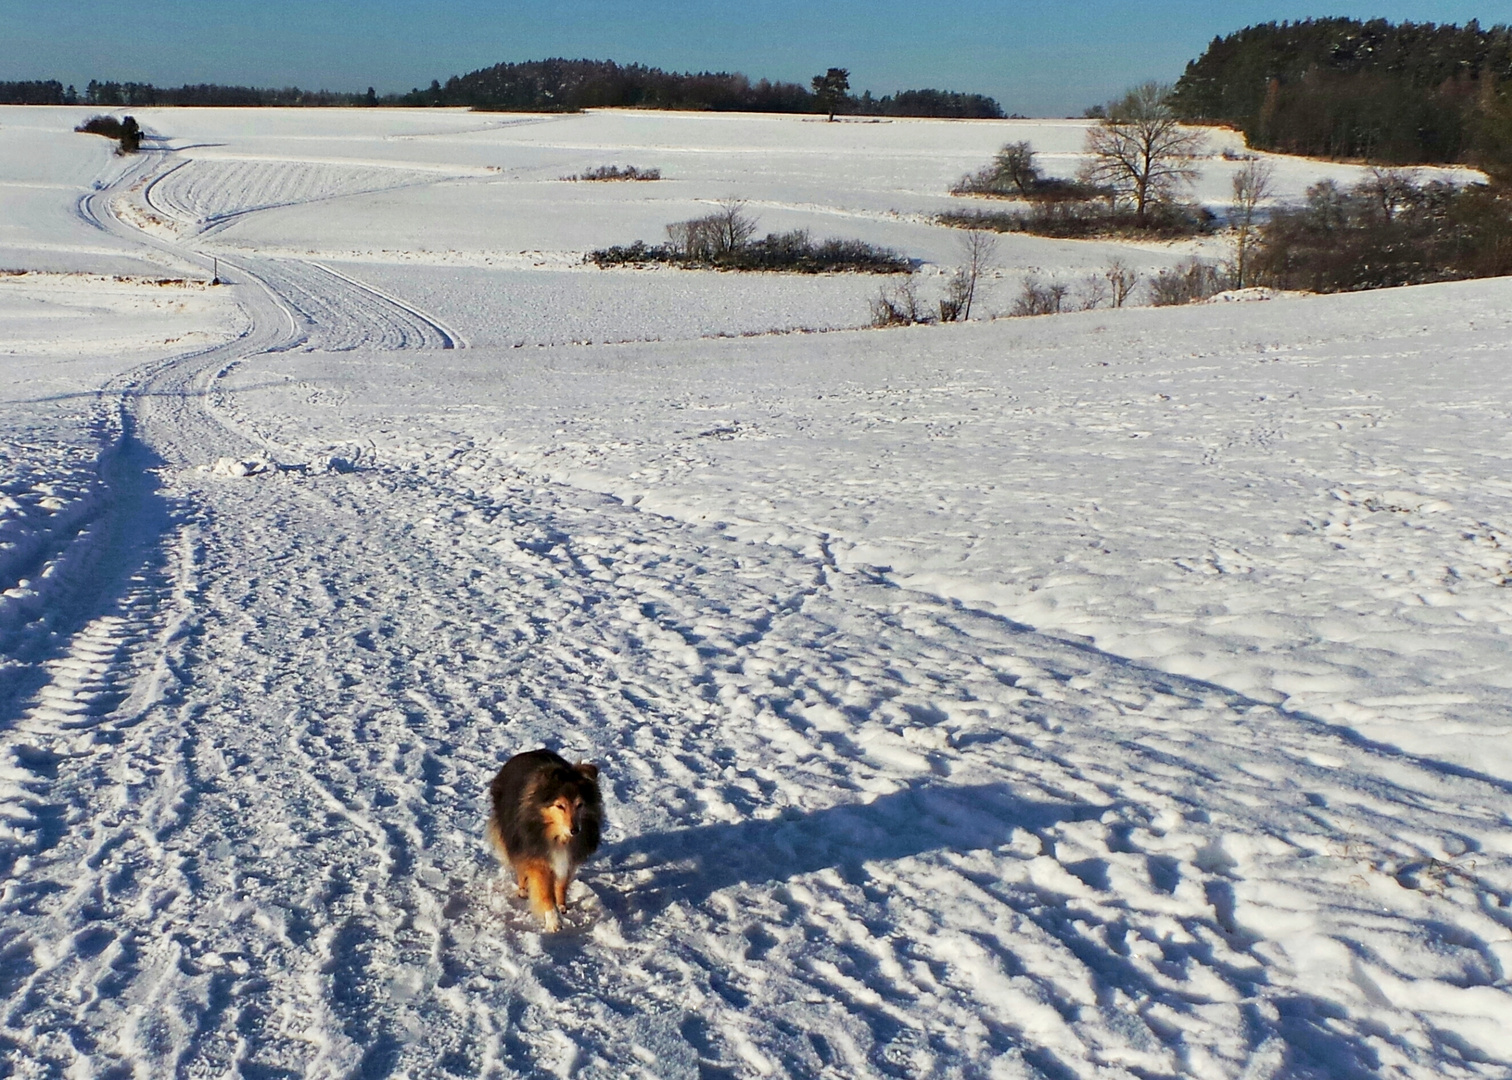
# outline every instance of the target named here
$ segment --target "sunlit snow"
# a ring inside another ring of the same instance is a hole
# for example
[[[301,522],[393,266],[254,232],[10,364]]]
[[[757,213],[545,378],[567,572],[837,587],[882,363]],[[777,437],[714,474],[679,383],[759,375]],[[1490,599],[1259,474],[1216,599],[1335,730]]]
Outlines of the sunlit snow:
[[[1073,283],[1120,253],[1148,273],[1225,243],[1122,245],[1005,236],[971,324],[866,329],[878,278],[591,268],[582,255],[743,197],[762,228],[867,239],[919,260],[920,293],[931,303],[959,255],[959,234],[932,224],[952,183],[1007,141],[1031,140],[1049,172],[1074,173],[1085,125],[1075,121],[821,123],[813,118],[617,112],[525,117],[438,110],[138,110],[150,149],[131,160],[73,129],[84,109],[0,108],[0,268],[0,335],[0,1061],[17,1077],[1504,1077],[1512,1066],[1512,478],[1512,285],[1505,279],[1350,295],[1003,319],[1026,273]],[[610,829],[573,891],[561,933],[544,935],[499,876],[482,834],[488,779],[509,754],[542,745],[601,764]],[[1216,134],[1196,195],[1221,210],[1238,143]],[[1280,200],[1357,167],[1275,158]],[[558,178],[611,162],[663,170],[655,184],[570,184]]]

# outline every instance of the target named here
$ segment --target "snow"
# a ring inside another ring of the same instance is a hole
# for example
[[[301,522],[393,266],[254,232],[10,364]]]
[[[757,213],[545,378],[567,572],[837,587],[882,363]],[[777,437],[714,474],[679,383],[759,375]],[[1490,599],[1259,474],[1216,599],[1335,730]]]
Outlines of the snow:
[[[861,331],[876,279],[589,269],[584,248],[642,236],[727,194],[749,197],[771,229],[797,223],[892,244],[921,261],[926,296],[955,259],[955,236],[926,223],[952,181],[1009,140],[1075,154],[1079,122],[824,124],[789,118],[611,112],[529,118],[424,110],[139,110],[159,150],[124,163],[72,128],[79,110],[0,109],[0,137],[26,149],[0,158],[5,260],[27,273],[0,277],[0,792],[0,1042],[13,1075],[1206,1077],[1504,1076],[1512,1062],[1512,871],[1507,474],[1512,329],[1507,282]],[[509,754],[543,744],[601,764],[610,829],[554,934],[542,933],[500,877],[481,833],[489,778]],[[1153,269],[1186,252],[1004,237],[986,310],[1001,311],[1026,268],[1082,274],[1118,249]],[[562,184],[553,178],[609,161],[662,168],[671,180],[637,185]],[[1282,160],[1287,196],[1350,167]],[[1202,183],[1221,192],[1230,163],[1214,158]]]

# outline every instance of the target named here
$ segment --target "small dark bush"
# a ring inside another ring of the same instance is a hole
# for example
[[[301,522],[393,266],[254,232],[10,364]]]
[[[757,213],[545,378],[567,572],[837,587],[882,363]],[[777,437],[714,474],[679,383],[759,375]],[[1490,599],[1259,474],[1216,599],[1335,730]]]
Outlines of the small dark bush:
[[[635,166],[606,165],[593,168],[581,174],[574,174],[563,177],[562,180],[571,182],[584,181],[608,182],[615,181],[655,181],[661,179],[661,171],[656,168],[641,169]]]
[[[616,245],[603,249],[595,250],[588,255],[588,260],[601,267],[620,265],[633,265],[660,262],[672,262],[677,260],[665,245],[651,246],[638,240],[629,245]]]
[[[88,119],[74,130],[78,132],[97,134],[119,141],[121,153],[134,153],[140,149],[141,139],[141,131],[137,121],[130,114],[119,118],[106,115],[98,115]]]

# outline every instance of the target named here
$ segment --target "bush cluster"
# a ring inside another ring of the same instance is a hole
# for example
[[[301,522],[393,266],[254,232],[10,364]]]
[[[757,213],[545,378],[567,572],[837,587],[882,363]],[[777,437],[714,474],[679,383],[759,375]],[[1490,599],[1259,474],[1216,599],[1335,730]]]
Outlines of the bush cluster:
[[[1253,258],[1255,280],[1272,287],[1323,292],[1346,291],[1512,274],[1512,192],[1480,185],[1461,187],[1438,181],[1419,183],[1406,173],[1380,171],[1348,190],[1329,180],[1311,187],[1302,206],[1277,210],[1259,230]]]
[[[898,253],[857,240],[832,239],[815,242],[806,230],[767,234],[766,238],[755,239],[756,224],[738,200],[722,204],[717,213],[667,226],[667,242],[655,246],[641,242],[591,251],[586,259],[600,267],[653,263],[664,263],[686,267],[744,271],[904,273],[912,271],[911,263]]]
[[[562,177],[564,181],[574,182],[655,181],[661,179],[661,171],[656,168],[643,169],[633,166],[606,165],[593,168],[579,174],[573,174]]]
[[[1093,271],[1077,281],[1070,282],[1054,277],[1047,281],[1034,272],[1025,276],[1017,299],[1007,313],[1011,316],[1020,317],[1093,310],[1106,307],[1121,308],[1127,306],[1144,279],[1140,271],[1121,257],[1115,256],[1102,269]],[[1165,271],[1149,282],[1148,289],[1152,303],[1185,302],[1206,298],[1226,286],[1226,275],[1218,268],[1194,258],[1170,270]],[[1178,293],[1172,284],[1177,281],[1200,283],[1200,287],[1181,300],[1169,299]],[[1212,291],[1202,291],[1209,285]]]
[[[1134,208],[1100,199],[1066,199],[1028,202],[1022,209],[1007,211],[952,211],[938,216],[939,223],[952,227],[1007,232],[1021,232],[1056,238],[1073,239],[1119,236],[1165,239],[1185,238],[1214,232],[1218,224],[1216,216],[1202,206],[1176,203],[1151,204],[1142,223]]]
[[[130,114],[120,118],[104,115],[98,115],[90,118],[76,128],[74,131],[101,135],[118,141],[121,153],[134,153],[140,149],[142,134],[138,123]]]
[[[1114,189],[1081,179],[1045,177],[1035,162],[1033,149],[1027,141],[1005,144],[986,167],[963,177],[951,189],[952,195],[974,195],[1017,200],[1019,205],[1008,211],[951,211],[939,216],[941,225],[998,232],[1022,232],[1051,237],[1073,239],[1127,235],[1166,239],[1188,237],[1213,231],[1217,219],[1204,208],[1164,198],[1147,200],[1143,212]]]
[[[911,276],[891,287],[883,286],[876,297],[870,301],[871,325],[878,328],[931,323],[936,320],[918,295],[916,283]]]
[[[962,177],[949,191],[954,195],[977,195],[1002,198],[1013,198],[1047,202],[1061,202],[1071,200],[1087,200],[1106,197],[1108,192],[1078,181],[1044,176],[1035,161],[1031,144],[1025,141],[1007,144],[995,155],[993,161],[981,169]]]
[[[1207,299],[1233,287],[1234,283],[1224,267],[1193,257],[1175,266],[1161,271],[1152,278],[1149,284],[1150,301],[1153,306],[1172,306],[1193,303]]]

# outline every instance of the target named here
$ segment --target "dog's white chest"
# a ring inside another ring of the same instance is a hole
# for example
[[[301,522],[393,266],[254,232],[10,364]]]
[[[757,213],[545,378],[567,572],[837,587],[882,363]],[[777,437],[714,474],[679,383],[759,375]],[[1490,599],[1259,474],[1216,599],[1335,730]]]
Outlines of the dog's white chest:
[[[567,846],[553,846],[551,858],[551,868],[557,880],[564,880],[568,877],[571,867],[571,859]]]

